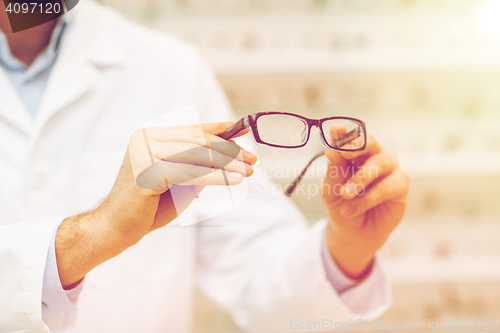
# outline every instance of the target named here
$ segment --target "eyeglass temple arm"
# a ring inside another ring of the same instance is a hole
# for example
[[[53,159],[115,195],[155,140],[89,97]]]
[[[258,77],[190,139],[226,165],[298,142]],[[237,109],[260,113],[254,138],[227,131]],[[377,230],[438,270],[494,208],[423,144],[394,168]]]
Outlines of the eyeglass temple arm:
[[[293,183],[288,186],[285,192],[285,193],[287,196],[291,196],[291,195],[311,165],[315,160],[325,154],[323,150],[322,152],[318,154],[310,160],[310,162],[304,167],[299,176],[295,179]]]
[[[291,195],[307,171],[308,169],[315,160],[323,155],[324,155],[324,151],[323,151],[312,158],[310,161],[304,168],[301,172],[299,176],[295,179],[293,183],[289,185],[285,192],[286,196],[291,196]],[[345,136],[335,142],[337,147],[341,147],[347,143],[355,139],[360,136],[360,129],[356,128],[345,135]]]
[[[236,135],[245,129],[250,128],[250,124],[247,116],[246,116],[235,123],[218,136],[222,138],[222,139],[227,140]],[[312,163],[318,158],[325,154],[321,152],[311,159],[309,163],[303,169],[300,174],[288,188],[285,192],[286,196],[291,196],[291,195],[305,174]],[[336,141],[336,146],[340,147],[360,136],[360,129],[356,128],[347,134],[339,140]]]
[[[338,149],[339,148],[351,141],[359,137],[361,133],[361,129],[359,127],[351,131],[345,135],[341,138],[336,141],[335,140],[335,145]]]
[[[218,136],[224,140],[228,140],[242,131],[250,127],[248,116],[246,116],[235,123]]]

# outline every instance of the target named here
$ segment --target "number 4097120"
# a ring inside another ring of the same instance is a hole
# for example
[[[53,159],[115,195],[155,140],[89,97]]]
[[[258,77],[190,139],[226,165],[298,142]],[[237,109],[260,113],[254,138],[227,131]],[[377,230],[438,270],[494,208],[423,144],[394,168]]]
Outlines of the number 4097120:
[[[23,4],[15,3],[9,3],[5,12],[18,14],[19,13],[29,13],[36,14],[34,13],[47,14],[57,14],[61,12],[61,7],[60,3],[52,3],[49,2],[45,3],[21,3]]]
[[[477,319],[467,319],[469,320],[462,319],[460,320],[454,319],[450,321],[449,318],[443,326],[444,327],[450,329],[464,329],[468,328],[471,329],[474,327],[478,326],[479,329],[498,329],[499,325],[498,320],[494,319],[493,320],[485,319],[481,322],[481,320]]]

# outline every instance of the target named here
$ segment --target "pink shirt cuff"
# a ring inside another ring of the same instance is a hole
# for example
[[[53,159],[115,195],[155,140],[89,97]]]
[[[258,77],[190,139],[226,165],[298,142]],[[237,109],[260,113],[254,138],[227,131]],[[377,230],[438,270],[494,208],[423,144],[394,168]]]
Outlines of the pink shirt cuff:
[[[42,294],[42,313],[61,312],[72,312],[77,310],[77,305],[78,299],[83,287],[83,282],[73,289],[69,290],[64,290],[60,281],[57,264],[55,249],[55,241],[57,230],[60,224],[60,222],[56,227],[53,234],[48,253],[46,263],[43,281]]]
[[[391,304],[392,297],[389,279],[387,277],[381,261],[380,254],[377,252],[372,270],[368,276],[361,281],[357,282],[350,279],[343,274],[333,260],[328,249],[325,235],[322,246],[322,256],[326,277],[343,302],[352,313],[367,318],[375,318],[382,314]]]

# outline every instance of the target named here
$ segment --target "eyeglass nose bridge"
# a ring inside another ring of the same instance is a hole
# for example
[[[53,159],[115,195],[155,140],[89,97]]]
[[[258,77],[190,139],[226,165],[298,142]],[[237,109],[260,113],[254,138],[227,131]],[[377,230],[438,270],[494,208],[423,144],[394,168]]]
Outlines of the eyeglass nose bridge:
[[[324,147],[329,147],[329,146],[326,140],[325,134],[322,129],[321,124],[321,120],[317,119],[312,119],[308,121],[309,127],[309,133],[312,128],[316,128],[321,141]]]

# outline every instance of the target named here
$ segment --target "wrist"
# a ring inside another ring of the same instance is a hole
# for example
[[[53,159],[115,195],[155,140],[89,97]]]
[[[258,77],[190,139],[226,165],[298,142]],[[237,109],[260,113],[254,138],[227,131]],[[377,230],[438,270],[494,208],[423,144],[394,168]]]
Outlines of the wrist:
[[[97,209],[94,211],[65,219],[58,228],[55,245],[57,265],[61,283],[64,289],[71,289],[71,287],[79,283],[87,273],[100,264],[116,256],[127,248],[108,226],[105,220],[105,216]]]
[[[371,272],[375,256],[375,252],[367,248],[361,240],[351,234],[345,235],[342,234],[333,229],[329,224],[326,231],[326,239],[328,249],[333,260],[337,266],[345,276],[352,280],[362,280]]]
[[[132,246],[139,242],[143,237],[151,231],[154,223],[160,200],[160,195],[152,194],[140,188],[133,184],[132,188],[123,188],[124,184],[118,183],[113,188],[111,192],[108,196],[99,206],[94,212],[98,217],[96,220],[100,222],[96,228],[101,230],[101,235],[105,235],[106,239],[112,242],[113,246],[119,248],[127,248]]]

